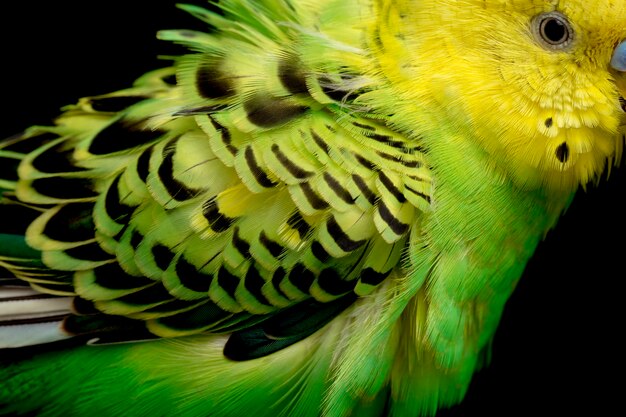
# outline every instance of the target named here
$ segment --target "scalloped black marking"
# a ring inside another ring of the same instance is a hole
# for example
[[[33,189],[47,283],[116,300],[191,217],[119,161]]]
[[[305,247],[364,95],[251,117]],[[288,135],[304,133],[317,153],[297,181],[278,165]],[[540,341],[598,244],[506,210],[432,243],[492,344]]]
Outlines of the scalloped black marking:
[[[264,96],[257,96],[245,102],[243,106],[247,114],[248,120],[252,123],[260,127],[266,128],[273,127],[283,124],[301,115],[308,110],[307,106],[293,104],[284,99]]]
[[[280,295],[286,299],[290,298],[284,293],[280,287],[280,284],[285,277],[286,276],[286,272],[284,268],[283,267],[279,267],[276,271],[274,271],[272,278],[272,284],[274,288],[279,294]]]
[[[352,239],[344,232],[336,221],[333,215],[327,220],[326,224],[328,232],[338,246],[345,252],[351,252],[357,249],[366,243],[366,240],[358,240],[356,241]]]
[[[238,150],[232,143],[231,134],[227,127],[220,124],[212,117],[209,114],[208,117],[214,128],[220,133],[222,142],[223,142],[227,150],[234,156],[237,154]]]
[[[402,193],[393,183],[390,178],[385,175],[381,170],[379,173],[379,178],[384,187],[390,192],[399,203],[404,203],[406,200],[405,196]]]
[[[404,188],[408,191],[422,198],[428,202],[429,204],[431,203],[431,199],[429,195],[423,193],[413,189],[413,188],[410,187],[405,185]]]
[[[121,201],[119,193],[118,185],[122,174],[119,174],[113,181],[106,192],[105,199],[105,210],[110,219],[120,224],[126,223],[126,221],[134,211],[135,207],[124,204]]]
[[[330,255],[323,247],[319,242],[320,241],[313,241],[311,245],[311,249],[312,253],[320,262],[325,263],[331,258]]]
[[[410,160],[408,161],[397,155],[392,155],[384,152],[378,151],[376,153],[382,158],[388,160],[398,163],[409,168],[418,168],[422,166],[422,164],[418,161],[414,160]]]
[[[298,232],[300,239],[304,239],[310,230],[311,228],[309,224],[304,220],[299,211],[295,210],[292,214],[287,221],[287,225]]]
[[[193,291],[204,293],[208,292],[213,279],[213,275],[206,274],[198,271],[197,267],[188,262],[184,258],[180,257],[176,264],[176,272],[180,282],[184,287]]]
[[[317,134],[313,129],[310,130],[311,134],[311,135],[318,147],[322,149],[324,153],[328,155],[329,153],[329,147],[322,137]]]
[[[73,199],[95,198],[98,194],[93,188],[92,180],[88,178],[70,177],[46,177],[32,181],[31,186],[35,191],[42,195],[54,198],[66,200]]]
[[[354,156],[358,163],[365,167],[366,168],[373,171],[379,171],[379,168],[372,162],[365,158],[359,154],[355,153],[353,153]]]
[[[392,136],[377,133],[367,134],[367,137],[373,139],[378,142],[383,143],[391,147],[399,149],[406,150],[408,145],[408,144],[402,141],[396,140],[391,137]]]
[[[110,263],[94,268],[93,271],[95,278],[95,283],[101,287],[114,290],[123,290],[146,287],[155,283],[156,282],[145,277],[138,277],[127,274],[117,263]]]
[[[351,91],[333,87],[334,84],[332,80],[325,76],[318,77],[318,82],[324,94],[330,98],[335,101],[340,102],[344,101],[348,99],[349,95],[351,95]]]
[[[73,157],[74,149],[66,149],[67,144],[65,142],[61,142],[46,150],[33,159],[31,164],[34,168],[43,173],[53,173],[76,172],[86,171],[86,169],[75,165],[75,161]]]
[[[153,146],[150,146],[142,152],[137,161],[137,173],[139,178],[145,183],[150,172],[150,161],[153,149]]]
[[[354,182],[357,186],[363,195],[372,206],[376,203],[378,197],[368,186],[363,178],[357,174],[352,174],[352,178]]]
[[[213,63],[204,63],[199,66],[196,72],[196,79],[195,83],[197,91],[202,98],[213,99],[224,98],[232,95],[235,91],[235,87],[231,78],[218,69],[217,65]]]
[[[390,228],[395,234],[400,235],[404,234],[408,229],[409,225],[401,222],[394,216],[383,202],[379,200],[378,205],[378,210],[380,215],[382,219]]]
[[[253,265],[248,270],[244,279],[244,286],[255,298],[260,303],[268,306],[272,306],[272,305],[263,294],[261,290],[265,283],[265,280],[261,276],[258,271]]]
[[[297,58],[290,57],[290,59],[283,59],[279,62],[278,69],[278,76],[281,83],[290,93],[297,94],[308,93],[308,88],[306,82],[306,76],[300,64],[297,60]]]
[[[132,247],[136,249],[141,243],[142,242],[144,237],[141,233],[136,230],[133,230],[131,236],[130,243]]]
[[[375,131],[375,127],[371,126],[372,125],[365,124],[355,121],[352,124],[355,126],[368,131]]]
[[[206,201],[203,205],[203,215],[208,222],[211,229],[216,232],[223,232],[229,229],[235,219],[232,219],[224,215],[220,212],[216,202],[215,197],[211,199]]]
[[[73,258],[78,259],[95,262],[98,262],[113,259],[113,255],[109,254],[102,249],[98,243],[94,242],[87,244],[68,249],[64,251],[66,254]]]
[[[235,296],[235,292],[238,285],[240,281],[239,277],[232,274],[223,266],[219,270],[217,275],[218,283],[234,300]]]
[[[169,266],[175,255],[166,245],[157,244],[153,246],[151,251],[153,255],[156,264],[161,270],[165,271]]]
[[[182,182],[178,180],[174,177],[174,160],[175,150],[168,147],[164,148],[164,158],[158,169],[158,173],[159,179],[164,186],[169,195],[176,201],[185,201],[193,198],[199,195],[203,191],[188,187]]]
[[[336,271],[330,268],[325,268],[327,269],[322,270],[318,277],[318,284],[322,290],[331,295],[338,296],[349,292],[353,290],[356,284],[356,280],[348,281],[344,280]]]
[[[369,267],[362,270],[360,275],[360,279],[363,283],[374,286],[378,285],[389,275],[391,271],[389,271],[382,273],[377,271],[370,267]]]
[[[55,133],[49,132],[45,132],[28,137],[28,131],[8,138],[2,142],[8,142],[15,141],[8,145],[3,145],[4,150],[18,153],[27,154],[41,147],[50,142],[59,138],[60,136]]]
[[[117,152],[129,149],[155,141],[166,133],[165,131],[158,129],[153,130],[142,127],[144,120],[136,121],[131,121],[123,119],[119,119],[100,130],[92,140],[89,147],[89,152],[95,155],[103,155]]]
[[[53,240],[64,242],[76,242],[89,240],[94,238],[95,234],[95,225],[92,217],[93,203],[72,203],[61,207],[48,221],[44,227],[43,234]]]
[[[244,152],[245,160],[248,167],[258,183],[263,187],[267,188],[276,187],[277,183],[269,179],[267,173],[259,166],[255,155],[253,149],[249,146],[247,146]]]
[[[377,133],[376,131],[376,127],[369,125],[357,122],[353,122],[353,125],[368,131],[365,134],[365,136],[376,141],[387,145],[394,148],[406,150],[409,145],[405,142],[393,139],[393,137],[385,134]]]
[[[232,240],[233,247],[235,247],[240,254],[241,254],[243,258],[248,259],[250,256],[249,248],[250,250],[250,244],[239,236],[239,227],[235,227]]]
[[[353,204],[354,200],[347,189],[344,188],[332,175],[327,172],[324,172],[323,177],[326,183],[341,200],[349,204]]]
[[[313,208],[317,210],[322,210],[328,208],[329,204],[313,190],[308,182],[303,182],[305,183],[300,183],[300,187],[302,190],[305,197],[311,206]]]
[[[281,151],[279,145],[274,144],[270,147],[272,151],[282,166],[294,177],[298,179],[305,179],[310,177],[314,175],[314,172],[308,171],[304,169],[296,164],[286,155]]]
[[[265,231],[262,231],[259,236],[259,241],[270,253],[274,258],[278,258],[284,250],[284,247],[278,243],[272,240],[266,235]]]
[[[308,269],[301,263],[298,263],[293,266],[288,276],[288,280],[297,288],[305,294],[309,294],[311,285],[315,279],[314,273]]]

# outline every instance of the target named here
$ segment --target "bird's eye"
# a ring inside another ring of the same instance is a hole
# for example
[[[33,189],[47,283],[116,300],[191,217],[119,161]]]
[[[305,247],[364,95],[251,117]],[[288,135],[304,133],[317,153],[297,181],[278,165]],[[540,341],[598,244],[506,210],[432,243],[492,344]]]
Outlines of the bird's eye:
[[[532,27],[534,35],[542,46],[550,50],[564,50],[571,44],[574,37],[574,32],[572,27],[567,18],[562,14],[558,12],[543,13],[535,17],[532,22]]]

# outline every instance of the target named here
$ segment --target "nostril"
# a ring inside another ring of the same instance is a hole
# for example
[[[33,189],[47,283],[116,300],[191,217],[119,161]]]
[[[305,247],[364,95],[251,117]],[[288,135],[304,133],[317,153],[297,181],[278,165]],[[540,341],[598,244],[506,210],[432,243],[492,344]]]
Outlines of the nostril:
[[[611,60],[611,64],[612,68],[618,71],[622,72],[626,72],[626,40],[623,40],[615,49]]]
[[[619,98],[619,102],[621,107],[624,112],[626,112],[626,99],[624,97],[620,96]]]

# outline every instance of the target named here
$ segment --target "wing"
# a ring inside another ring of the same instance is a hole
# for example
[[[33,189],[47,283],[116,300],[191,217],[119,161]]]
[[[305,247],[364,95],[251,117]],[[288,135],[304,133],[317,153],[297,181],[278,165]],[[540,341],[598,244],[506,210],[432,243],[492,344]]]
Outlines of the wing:
[[[203,332],[233,333],[224,352],[233,359],[247,359],[269,354],[315,332],[358,298],[372,293],[401,262],[410,230],[430,208],[430,172],[420,147],[386,124],[386,117],[368,118],[368,109],[360,106],[359,98],[368,93],[368,80],[344,64],[358,57],[358,51],[339,50],[342,60],[318,62],[314,47],[318,40],[283,22],[297,23],[295,12],[276,6],[282,15],[258,17],[247,3],[237,14],[237,24],[200,8],[186,7],[190,12],[222,30],[211,34],[186,31],[164,31],[160,37],[187,45],[198,53],[178,58],[174,67],[147,74],[128,90],[85,99],[67,109],[53,127],[36,127],[0,147],[0,158],[18,168],[3,174],[3,210],[16,211],[23,231],[7,233],[26,249],[0,258],[0,265],[40,292],[73,298],[73,313],[63,319],[63,329],[71,335],[84,335],[106,342],[155,337],[175,337]]]

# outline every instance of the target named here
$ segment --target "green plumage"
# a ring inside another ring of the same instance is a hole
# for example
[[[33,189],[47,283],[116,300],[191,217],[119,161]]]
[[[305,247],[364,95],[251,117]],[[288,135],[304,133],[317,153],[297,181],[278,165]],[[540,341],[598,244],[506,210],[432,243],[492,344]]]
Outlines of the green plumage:
[[[0,343],[6,355],[0,367],[0,414],[34,412],[43,416],[100,414],[104,415],[265,416],[426,416],[462,400],[474,372],[484,364],[503,309],[533,251],[574,196],[572,190],[521,185],[480,145],[469,138],[464,124],[439,123],[435,110],[413,109],[416,104],[402,97],[401,83],[387,72],[388,52],[403,34],[392,36],[394,15],[402,18],[405,2],[361,1],[222,0],[216,7],[179,6],[208,25],[207,31],[163,30],[158,38],[188,47],[189,54],[174,58],[171,66],[145,74],[128,89],[83,99],[65,109],[53,126],[34,127],[0,145],[0,160],[13,168],[0,176],[1,209],[17,221],[0,227],[0,267],[11,277],[0,288],[0,335],[12,335]],[[5,307],[13,300],[17,306],[41,297],[37,311]]]

